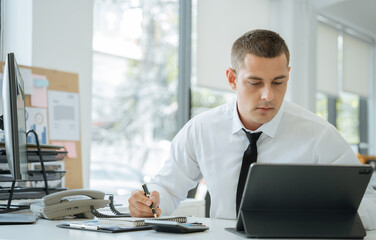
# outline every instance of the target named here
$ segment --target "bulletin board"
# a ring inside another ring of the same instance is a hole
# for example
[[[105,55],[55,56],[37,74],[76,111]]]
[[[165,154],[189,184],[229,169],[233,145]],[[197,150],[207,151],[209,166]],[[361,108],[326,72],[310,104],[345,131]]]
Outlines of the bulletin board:
[[[83,188],[82,165],[81,142],[80,129],[77,134],[78,134],[78,139],[74,140],[68,140],[54,139],[48,138],[48,144],[61,145],[66,147],[69,152],[69,149],[74,149],[68,156],[64,158],[64,167],[67,172],[65,175],[65,186],[69,189],[74,189]],[[78,74],[54,70],[36,67],[31,67],[19,65],[20,68],[30,69],[33,75],[38,75],[47,77],[48,82],[47,91],[58,91],[64,93],[72,93],[79,94],[79,81]],[[33,107],[32,104],[31,95],[26,95],[25,106],[28,107]],[[50,106],[46,106],[47,114],[46,113],[47,121],[47,129],[49,130],[52,128],[48,125],[50,124],[48,111],[50,110]],[[38,92],[34,90],[33,94],[38,94]],[[2,61],[0,66],[5,65]],[[1,73],[3,68],[0,68]]]

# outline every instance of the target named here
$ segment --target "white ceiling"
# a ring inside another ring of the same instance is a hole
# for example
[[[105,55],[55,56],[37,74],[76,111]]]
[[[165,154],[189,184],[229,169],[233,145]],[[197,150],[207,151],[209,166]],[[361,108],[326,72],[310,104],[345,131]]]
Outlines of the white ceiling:
[[[336,20],[341,20],[341,22],[346,24],[350,27],[357,27],[357,30],[372,36],[375,38],[376,34],[376,0],[327,0],[325,5],[317,6],[318,10],[326,16],[331,17]]]

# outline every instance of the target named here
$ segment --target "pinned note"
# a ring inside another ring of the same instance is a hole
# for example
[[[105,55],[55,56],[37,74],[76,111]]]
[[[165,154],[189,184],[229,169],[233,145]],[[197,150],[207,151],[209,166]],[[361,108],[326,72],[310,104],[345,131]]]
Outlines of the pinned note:
[[[64,146],[64,147],[68,152],[67,156],[70,158],[77,158],[77,152],[76,143],[74,142],[64,142],[56,141],[52,141],[51,144],[54,145],[60,146]]]
[[[76,143],[74,142],[65,142],[64,145],[65,147],[68,152],[68,157],[71,158],[77,158],[77,154]]]
[[[32,74],[33,84],[33,93],[31,96],[31,105],[34,107],[42,107],[47,108],[48,104],[47,99],[47,88],[49,85],[49,81],[48,81],[46,76],[40,75]]]
[[[79,107],[79,103],[78,94],[70,92],[56,91],[48,90],[49,129],[50,139],[56,140],[79,141],[80,139]]]
[[[42,75],[34,74],[32,74],[32,77],[34,86],[39,87],[47,87],[49,86],[49,82],[46,76]]]
[[[47,87],[38,87],[34,86],[33,89],[33,93],[31,96],[31,105],[34,107],[42,107],[47,108],[48,104],[47,103]]]
[[[26,125],[27,129],[33,129],[38,135],[38,137],[40,144],[46,144],[48,143],[47,122],[47,110],[43,108],[32,108],[26,107],[25,109]],[[29,135],[27,138],[27,142],[30,143],[36,143],[36,141],[33,135]]]

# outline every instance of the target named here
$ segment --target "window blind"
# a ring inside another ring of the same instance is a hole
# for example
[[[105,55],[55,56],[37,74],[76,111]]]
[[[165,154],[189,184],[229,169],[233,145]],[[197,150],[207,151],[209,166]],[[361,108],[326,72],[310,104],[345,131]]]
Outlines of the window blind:
[[[317,90],[332,96],[338,96],[338,32],[334,29],[327,26],[323,24],[319,23],[317,26],[317,56],[316,60],[317,74]]]
[[[370,73],[371,49],[371,45],[362,40],[350,35],[345,33],[343,36],[343,91],[348,92],[354,93],[364,97],[369,97],[369,83]]]

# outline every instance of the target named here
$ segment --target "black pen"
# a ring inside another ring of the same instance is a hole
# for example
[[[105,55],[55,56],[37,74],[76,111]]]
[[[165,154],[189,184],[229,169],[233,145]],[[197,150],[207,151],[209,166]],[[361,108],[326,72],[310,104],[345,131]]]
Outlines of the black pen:
[[[147,184],[143,184],[142,186],[145,196],[150,199],[150,194],[146,185]],[[150,207],[154,216],[154,218],[157,218],[157,216],[153,203],[150,205]]]

